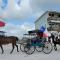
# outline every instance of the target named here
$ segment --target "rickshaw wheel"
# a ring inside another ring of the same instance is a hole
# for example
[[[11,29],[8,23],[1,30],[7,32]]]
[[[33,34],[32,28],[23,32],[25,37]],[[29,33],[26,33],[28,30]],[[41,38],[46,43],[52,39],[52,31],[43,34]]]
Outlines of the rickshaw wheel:
[[[20,44],[20,49],[23,53],[24,51],[24,47],[25,45],[24,44]]]
[[[51,43],[47,42],[45,42],[45,45],[43,47],[43,52],[46,54],[48,54],[52,52],[53,47]]]
[[[26,54],[30,55],[34,53],[35,49],[35,47],[33,46],[26,46],[25,45],[24,50],[26,53]]]
[[[28,38],[24,37],[23,37],[21,41],[20,48],[21,51],[24,52],[24,47],[27,43]]]

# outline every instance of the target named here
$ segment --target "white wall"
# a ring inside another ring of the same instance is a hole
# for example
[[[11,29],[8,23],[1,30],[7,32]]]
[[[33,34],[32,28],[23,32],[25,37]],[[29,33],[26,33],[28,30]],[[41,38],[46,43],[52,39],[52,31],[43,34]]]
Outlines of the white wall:
[[[45,26],[47,28],[49,26],[47,22],[48,14],[49,13],[47,13],[43,15],[39,20],[35,22],[35,29],[40,29],[41,26]]]

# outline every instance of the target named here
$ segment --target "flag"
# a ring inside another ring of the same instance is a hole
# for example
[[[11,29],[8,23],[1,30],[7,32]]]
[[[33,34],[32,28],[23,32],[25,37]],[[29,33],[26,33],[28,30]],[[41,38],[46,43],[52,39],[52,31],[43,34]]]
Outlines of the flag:
[[[43,26],[41,26],[40,31],[40,32],[44,32],[46,28]]]
[[[51,36],[51,35],[44,26],[41,26],[40,31],[41,32],[43,32],[43,37],[45,37],[45,38],[49,36]]]
[[[4,27],[5,26],[5,22],[1,21],[0,22],[0,27]]]
[[[43,37],[46,37],[44,38],[51,36],[51,35],[47,30],[46,28],[45,31],[43,33]]]

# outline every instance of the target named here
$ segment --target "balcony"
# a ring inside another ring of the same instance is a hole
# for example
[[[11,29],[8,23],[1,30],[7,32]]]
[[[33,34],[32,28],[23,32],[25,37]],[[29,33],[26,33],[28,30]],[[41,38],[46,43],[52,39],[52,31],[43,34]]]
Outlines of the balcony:
[[[50,20],[49,23],[53,23],[60,24],[60,21]]]
[[[53,23],[54,24],[60,24],[60,18],[53,17],[49,17],[47,20],[49,24]]]
[[[56,20],[60,21],[60,18],[58,17],[50,17],[46,20],[50,21],[48,20]]]
[[[52,17],[48,17],[47,20],[49,25],[48,30],[54,30],[52,31],[56,30],[54,31],[60,31],[60,17],[54,16]]]

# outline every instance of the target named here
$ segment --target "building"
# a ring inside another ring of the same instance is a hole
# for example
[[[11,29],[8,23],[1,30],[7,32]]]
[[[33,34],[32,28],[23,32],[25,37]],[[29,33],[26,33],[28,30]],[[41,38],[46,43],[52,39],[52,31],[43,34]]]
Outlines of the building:
[[[38,18],[35,22],[35,29],[40,29],[42,25],[43,26],[45,27],[50,31],[60,31],[60,12],[52,11],[46,11],[45,13]]]

